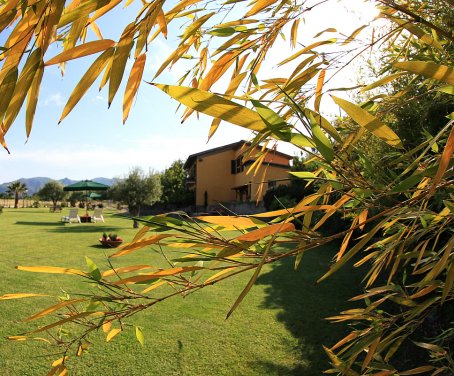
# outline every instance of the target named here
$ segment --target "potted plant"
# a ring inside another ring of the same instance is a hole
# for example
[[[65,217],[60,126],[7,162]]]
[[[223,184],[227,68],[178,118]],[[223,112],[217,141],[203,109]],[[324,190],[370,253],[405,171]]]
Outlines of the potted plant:
[[[116,235],[118,234],[113,234],[109,233],[108,235],[105,233],[104,232],[102,236],[99,240],[101,244],[105,247],[117,247],[122,244],[123,240],[123,239],[118,236]]]

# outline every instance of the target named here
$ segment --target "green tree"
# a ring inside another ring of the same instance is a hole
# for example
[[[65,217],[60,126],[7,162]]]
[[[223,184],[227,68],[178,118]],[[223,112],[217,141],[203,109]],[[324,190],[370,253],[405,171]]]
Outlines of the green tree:
[[[15,182],[10,183],[7,188],[7,194],[14,197],[14,208],[18,208],[19,199],[22,195],[26,193],[28,189],[26,184],[19,181],[15,181]]]
[[[63,185],[56,181],[48,181],[38,192],[38,196],[43,200],[48,200],[52,201],[54,209],[54,211],[56,207],[58,202],[62,200],[66,197],[66,193],[63,189]]]
[[[162,192],[159,174],[155,173],[151,171],[146,175],[140,168],[136,167],[129,172],[128,176],[122,179],[118,179],[110,188],[110,195],[117,201],[127,205],[130,213],[134,216],[140,216],[142,206],[146,204],[151,205],[159,201]],[[134,227],[138,228],[138,222],[134,219]]]
[[[187,173],[184,168],[184,164],[182,160],[175,160],[161,175],[162,196],[160,201],[164,204],[179,208],[189,205],[193,203],[193,196],[187,187]]]
[[[420,95],[439,91],[452,95],[454,82],[452,47],[454,40],[448,21],[453,0],[442,0],[436,16],[428,12],[436,2],[379,0],[380,15],[390,26],[384,33],[372,35],[369,42],[354,44],[358,37],[371,29],[365,25],[348,36],[329,29],[320,32],[313,44],[298,44],[298,30],[318,3],[258,0],[247,4],[234,1],[205,2],[181,1],[169,9],[165,1],[144,2],[138,14],[123,31],[119,40],[86,41],[85,28],[119,4],[88,1],[79,7],[59,1],[27,2],[9,2],[1,8],[2,25],[13,24],[2,52],[2,111],[6,111],[0,131],[0,141],[6,149],[5,137],[24,102],[27,108],[26,129],[30,133],[39,88],[45,67],[101,52],[74,90],[63,111],[62,120],[103,72],[102,84],[109,84],[108,104],[112,102],[126,71],[128,55],[134,59],[125,92],[123,115],[125,121],[141,80],[147,52],[156,38],[181,25],[181,18],[190,15],[191,22],[183,26],[178,45],[158,69],[153,80],[168,67],[190,56],[195,64],[176,85],[152,84],[186,107],[183,118],[199,112],[214,118],[208,136],[215,134],[221,120],[254,131],[253,148],[277,140],[290,143],[312,157],[316,167],[313,171],[297,171],[293,174],[303,183],[318,181],[317,191],[305,197],[293,207],[248,217],[200,217],[196,219],[161,215],[139,219],[144,225],[132,243],[111,257],[121,257],[146,246],[184,244],[191,255],[181,254],[174,260],[164,254],[164,261],[170,268],[144,273],[133,264],[104,274],[91,261],[86,272],[66,268],[18,267],[27,271],[76,274],[98,285],[96,293],[89,292],[90,306],[76,299],[63,302],[73,316],[57,317],[43,331],[77,323],[84,332],[69,339],[49,335],[63,348],[61,361],[54,363],[51,373],[66,373],[66,354],[74,346],[81,355],[90,343],[86,339],[106,322],[118,321],[121,328],[130,316],[179,294],[183,296],[246,271],[253,271],[250,280],[231,307],[227,317],[240,305],[265,265],[287,258],[294,260],[297,268],[305,252],[317,252],[328,242],[341,241],[339,249],[330,266],[317,282],[327,281],[338,270],[349,265],[364,266],[364,293],[352,298],[358,307],[330,318],[337,322],[348,322],[350,333],[326,351],[332,367],[328,372],[342,375],[449,374],[454,373],[452,321],[443,313],[452,312],[454,299],[453,214],[454,203],[448,190],[453,184],[452,160],[454,148],[453,118],[451,113],[439,131],[410,150],[391,127],[397,109],[412,101],[381,88],[404,76],[402,92],[414,90],[413,82],[417,83]],[[376,88],[378,92],[363,103],[343,99],[337,92],[357,95],[355,89],[327,87],[328,82],[361,53],[368,53],[379,45],[386,45],[389,57],[379,76],[361,88],[363,93]],[[280,65],[289,67],[284,77],[274,77],[262,71],[263,62],[270,53],[283,55]],[[331,99],[348,117],[332,123],[323,116],[321,103]],[[336,214],[350,218],[350,227],[328,235],[323,231]],[[296,51],[283,53],[272,48],[283,34]],[[62,41],[64,51],[45,62],[49,45]],[[386,144],[373,160],[364,146],[373,144]],[[213,94],[212,88],[230,74],[224,94]],[[94,303],[103,304],[103,310],[95,314],[90,310]],[[59,301],[37,317],[61,308]],[[401,363],[399,354],[419,354]],[[138,201],[130,201],[131,212],[141,207]],[[264,162],[266,156],[262,155],[251,169]],[[143,290],[142,283],[153,283],[152,288]],[[324,46],[336,47],[335,51],[323,51]],[[140,331],[136,331],[138,340],[144,342]],[[126,278],[120,274],[125,270],[131,272]],[[296,229],[294,223],[300,223],[302,230]]]

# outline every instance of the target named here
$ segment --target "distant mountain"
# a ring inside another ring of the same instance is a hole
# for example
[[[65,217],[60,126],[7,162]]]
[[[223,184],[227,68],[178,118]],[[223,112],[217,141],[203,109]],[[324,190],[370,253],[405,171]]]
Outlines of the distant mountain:
[[[28,195],[32,195],[39,191],[45,184],[53,179],[46,177],[36,177],[32,178],[23,178],[17,179],[22,183],[26,184],[28,188]],[[98,177],[91,180],[107,185],[112,185],[115,179],[106,178],[102,177]],[[64,178],[56,181],[60,182],[64,186],[72,184],[79,180],[73,180],[68,178]],[[13,182],[6,182],[1,184],[0,185],[0,193],[6,192],[8,185]]]

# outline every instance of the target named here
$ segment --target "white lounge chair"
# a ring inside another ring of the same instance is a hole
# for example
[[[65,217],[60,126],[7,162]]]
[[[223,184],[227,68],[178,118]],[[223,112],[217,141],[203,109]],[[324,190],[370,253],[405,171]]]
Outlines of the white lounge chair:
[[[69,212],[68,216],[63,216],[61,219],[62,222],[66,222],[70,223],[75,221],[76,222],[81,223],[80,217],[78,215],[78,208],[71,208],[69,211]]]
[[[92,217],[92,221],[95,222],[101,221],[105,223],[102,213],[103,208],[95,208]]]

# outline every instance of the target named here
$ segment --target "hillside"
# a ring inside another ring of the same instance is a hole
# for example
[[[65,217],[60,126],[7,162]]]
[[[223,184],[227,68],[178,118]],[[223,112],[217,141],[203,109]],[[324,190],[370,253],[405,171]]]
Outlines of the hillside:
[[[32,195],[39,191],[46,183],[54,179],[47,177],[35,177],[31,178],[23,178],[17,179],[22,183],[26,184],[28,188],[28,195]],[[96,182],[108,185],[113,185],[114,179],[107,178],[101,177],[96,177],[98,178],[90,179]],[[79,180],[75,180],[67,178],[56,180],[64,186],[77,182]],[[0,185],[0,193],[6,192],[8,185],[13,182],[6,182],[1,184]]]

